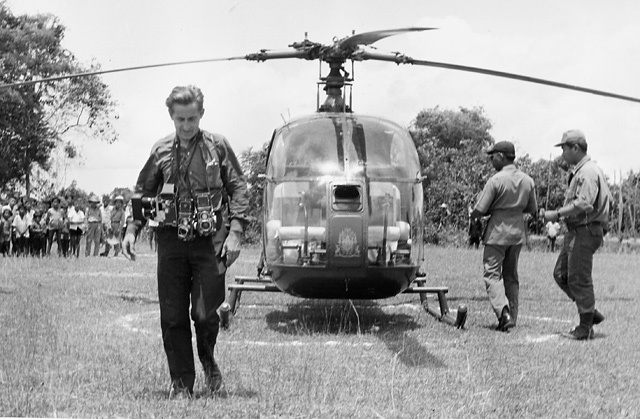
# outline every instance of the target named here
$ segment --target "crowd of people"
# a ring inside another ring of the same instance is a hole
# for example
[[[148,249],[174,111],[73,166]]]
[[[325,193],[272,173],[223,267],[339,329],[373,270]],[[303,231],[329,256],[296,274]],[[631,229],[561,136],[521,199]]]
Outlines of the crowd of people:
[[[80,198],[76,200],[55,196],[47,200],[39,201],[35,199],[23,197],[19,198],[10,197],[1,204],[2,212],[0,222],[0,251],[4,257],[10,256],[23,257],[42,257],[51,256],[52,252],[59,257],[79,257],[81,253],[81,244],[85,243],[84,256],[119,256],[127,219],[131,217],[131,206],[125,204],[124,196],[104,197],[102,201],[95,195],[91,195],[86,206]],[[153,242],[155,237],[153,228],[148,228],[151,249],[155,249]]]

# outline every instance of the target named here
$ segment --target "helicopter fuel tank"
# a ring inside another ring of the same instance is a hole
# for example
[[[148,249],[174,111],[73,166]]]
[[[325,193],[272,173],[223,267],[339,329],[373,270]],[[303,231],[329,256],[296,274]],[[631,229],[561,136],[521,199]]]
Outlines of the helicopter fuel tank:
[[[390,297],[404,291],[415,277],[423,259],[422,238],[423,225],[422,189],[417,151],[407,130],[385,119],[348,113],[319,113],[289,122],[275,132],[270,147],[266,172],[264,234],[265,261],[274,283],[281,291],[300,297],[373,299]]]

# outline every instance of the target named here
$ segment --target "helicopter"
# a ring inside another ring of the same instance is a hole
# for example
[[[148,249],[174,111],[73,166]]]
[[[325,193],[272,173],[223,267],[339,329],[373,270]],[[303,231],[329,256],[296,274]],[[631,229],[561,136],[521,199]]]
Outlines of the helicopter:
[[[262,51],[245,56],[247,60],[260,61],[291,58],[315,60],[329,65],[329,74],[318,81],[317,112],[288,122],[274,131],[268,148],[263,205],[263,249],[257,277],[237,276],[234,284],[229,285],[229,310],[235,314],[242,291],[263,291],[282,292],[304,298],[335,299],[381,299],[404,293],[417,293],[426,312],[439,320],[459,328],[465,327],[467,307],[461,304],[454,319],[449,310],[446,295],[449,288],[442,286],[426,286],[426,275],[419,270],[423,261],[423,206],[422,177],[416,149],[408,131],[390,120],[353,113],[352,106],[353,66],[355,61],[375,60],[467,71],[581,91],[625,100],[638,101],[634,98],[515,74],[471,67],[417,60],[400,53],[383,53],[365,48],[381,39],[405,33],[432,30],[436,28],[415,27],[353,34],[326,46],[305,40],[290,45],[287,51]],[[431,293],[438,295],[439,311],[429,306],[427,296]],[[326,100],[320,105],[320,86],[326,93]],[[347,72],[344,66],[347,61],[351,62],[351,72]]]
[[[423,259],[423,196],[421,171],[416,149],[407,130],[394,122],[377,117],[357,114],[352,111],[353,63],[366,58],[360,47],[389,36],[432,28],[409,28],[394,30],[369,32],[341,39],[328,46],[305,40],[290,45],[291,51],[262,51],[246,56],[247,60],[260,61],[271,59],[298,58],[323,62],[329,65],[329,73],[324,77],[321,72],[317,87],[316,114],[294,118],[275,130],[269,144],[265,175],[263,219],[263,249],[257,277],[237,276],[234,283],[228,286],[230,311],[235,314],[242,291],[280,291],[301,298],[330,299],[378,299],[391,297],[401,293],[419,293],[424,309],[438,319],[462,328],[467,317],[464,308],[459,309],[460,316],[454,319],[450,314],[446,299],[447,287],[426,287],[424,277],[419,271]],[[427,293],[438,294],[440,312],[428,306]],[[320,104],[320,89],[326,91],[326,99]],[[350,73],[344,67],[349,59],[352,66]]]
[[[264,178],[262,252],[256,276],[236,276],[228,288],[228,310],[235,315],[243,291],[282,292],[301,298],[330,299],[383,299],[405,293],[419,294],[423,309],[437,319],[458,328],[464,328],[467,315],[466,306],[459,306],[455,318],[447,305],[447,286],[427,286],[426,274],[420,270],[424,259],[423,233],[424,227],[422,177],[416,148],[407,129],[388,119],[354,113],[352,103],[354,63],[371,60],[463,71],[539,84],[640,103],[640,99],[553,81],[475,67],[413,59],[401,53],[387,53],[369,48],[372,44],[387,37],[436,29],[423,26],[352,34],[326,45],[307,40],[291,43],[286,50],[264,50],[244,56],[142,66],[75,74],[0,86],[11,87],[47,80],[53,80],[156,67],[219,61],[244,60],[260,62],[277,59],[300,59],[319,62],[320,68],[328,64],[329,74],[320,74],[317,84],[316,113],[290,120],[274,131],[268,146],[268,155]],[[439,310],[429,306],[427,294],[437,294]],[[325,101],[320,101],[320,90],[326,93]],[[348,61],[352,65],[349,72],[345,66]]]

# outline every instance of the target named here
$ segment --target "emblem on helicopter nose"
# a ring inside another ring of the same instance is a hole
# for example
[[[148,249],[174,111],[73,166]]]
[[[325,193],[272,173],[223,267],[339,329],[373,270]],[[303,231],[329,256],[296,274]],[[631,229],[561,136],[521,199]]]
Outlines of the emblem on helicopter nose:
[[[349,228],[345,228],[340,232],[337,245],[336,244],[335,256],[344,257],[360,257],[360,247],[357,242],[357,235],[353,230]]]

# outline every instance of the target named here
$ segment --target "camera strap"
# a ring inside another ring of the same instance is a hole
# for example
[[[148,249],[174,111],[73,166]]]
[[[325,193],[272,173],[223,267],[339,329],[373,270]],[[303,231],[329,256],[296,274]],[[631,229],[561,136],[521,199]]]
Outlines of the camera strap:
[[[189,168],[196,152],[197,147],[198,143],[201,139],[201,131],[196,136],[194,143],[191,146],[190,153],[188,161],[183,165],[183,159],[179,140],[177,136],[174,143],[176,168],[177,177],[182,186],[188,193],[190,198],[193,199],[193,194],[189,177]],[[184,173],[182,173],[181,168],[183,166],[185,167]]]

